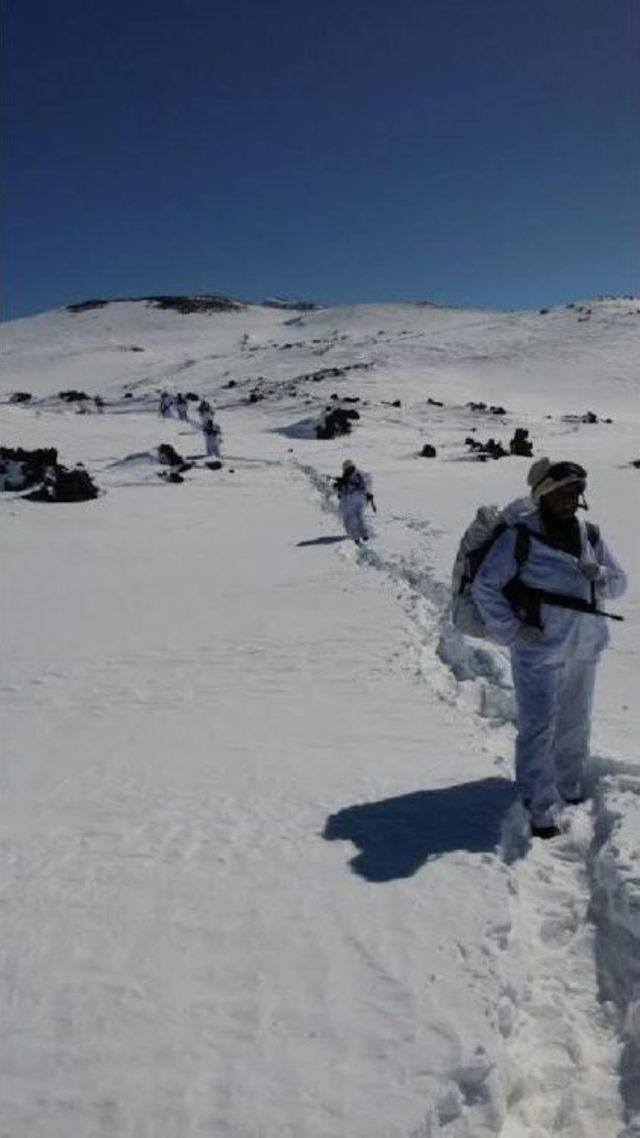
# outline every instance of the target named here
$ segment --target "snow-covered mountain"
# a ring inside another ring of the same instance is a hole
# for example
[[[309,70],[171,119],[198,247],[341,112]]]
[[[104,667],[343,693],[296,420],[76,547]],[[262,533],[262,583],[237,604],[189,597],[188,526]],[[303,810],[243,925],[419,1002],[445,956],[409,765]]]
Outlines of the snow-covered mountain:
[[[48,505],[0,494],[3,531],[4,1000],[0,1132],[16,1138],[452,1138],[618,1138],[640,1128],[640,960],[638,627],[640,612],[637,512],[639,300],[607,299],[525,314],[401,304],[310,309],[249,305],[180,306],[160,299],[83,304],[4,325],[1,445],[57,448],[63,463],[83,462],[106,494],[91,502]],[[501,649],[459,637],[447,623],[449,573],[460,534],[481,502],[505,502],[525,491],[527,457],[480,461],[464,439],[508,441],[518,426],[528,429],[535,453],[578,460],[588,468],[590,513],[630,573],[630,591],[614,608],[625,616],[602,663],[594,722],[591,802],[568,810],[560,839],[529,845],[512,789],[513,707],[508,662]],[[360,550],[343,540],[328,479],[348,456],[371,473],[378,506],[372,545]],[[199,425],[158,418],[158,394],[164,388],[208,397],[224,433],[224,468],[206,468]],[[320,442],[307,428],[328,405],[358,409],[352,435]],[[165,441],[192,463],[181,485],[162,482],[155,449]],[[59,398],[69,389],[103,397],[105,409]],[[436,458],[419,457],[425,442],[436,447]]]

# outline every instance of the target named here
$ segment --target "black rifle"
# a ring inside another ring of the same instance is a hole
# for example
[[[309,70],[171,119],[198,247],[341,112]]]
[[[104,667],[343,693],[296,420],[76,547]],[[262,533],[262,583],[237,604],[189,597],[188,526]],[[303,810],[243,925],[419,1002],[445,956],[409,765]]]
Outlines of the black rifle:
[[[590,602],[572,595],[543,590],[527,585],[516,576],[503,587],[502,592],[516,614],[525,624],[542,629],[540,610],[541,602],[554,606],[570,609],[623,622],[623,616],[606,612],[597,608],[594,601]]]

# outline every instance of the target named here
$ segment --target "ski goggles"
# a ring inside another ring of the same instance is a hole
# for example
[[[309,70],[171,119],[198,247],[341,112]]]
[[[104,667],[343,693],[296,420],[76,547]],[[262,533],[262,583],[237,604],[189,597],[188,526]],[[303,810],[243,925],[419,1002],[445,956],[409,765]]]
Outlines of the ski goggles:
[[[569,462],[560,462],[550,466],[544,474],[532,488],[532,492],[549,479],[553,482],[562,482],[567,483],[572,480],[586,485],[587,475],[586,470],[577,463]]]

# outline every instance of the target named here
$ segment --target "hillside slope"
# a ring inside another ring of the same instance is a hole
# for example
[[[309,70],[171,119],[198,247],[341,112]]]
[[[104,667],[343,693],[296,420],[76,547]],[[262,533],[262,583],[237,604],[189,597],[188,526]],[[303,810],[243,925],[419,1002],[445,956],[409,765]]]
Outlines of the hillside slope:
[[[637,399],[638,302],[610,300],[541,313],[497,313],[415,306],[361,306],[296,313],[269,307],[184,315],[132,300],[76,313],[61,311],[6,325],[1,444],[57,447],[63,463],[84,462],[106,494],[93,502],[49,505],[0,494],[3,540],[4,984],[2,1131],[16,1138],[454,1138],[631,1138],[640,1122],[638,1098],[640,897],[637,869],[640,799],[638,671]],[[524,491],[528,458],[478,462],[465,437],[509,439],[518,424],[529,429],[535,452],[576,459],[588,467],[591,513],[630,572],[631,591],[615,608],[626,616],[600,669],[588,803],[567,811],[559,840],[531,845],[512,787],[513,695],[505,653],[455,635],[447,620],[449,572],[460,533],[480,502],[504,502]],[[378,506],[371,545],[359,550],[343,539],[329,480],[347,454],[372,473]],[[206,469],[198,424],[157,418],[158,393],[164,386],[210,397],[224,432],[224,469]],[[361,413],[349,438],[320,441],[304,433],[335,393]],[[167,441],[194,463],[180,485],[162,482],[155,449]],[[105,398],[104,414],[61,401],[56,393],[73,388]],[[418,457],[424,441],[436,445],[436,459]],[[9,403],[14,391],[32,392],[31,402]]]

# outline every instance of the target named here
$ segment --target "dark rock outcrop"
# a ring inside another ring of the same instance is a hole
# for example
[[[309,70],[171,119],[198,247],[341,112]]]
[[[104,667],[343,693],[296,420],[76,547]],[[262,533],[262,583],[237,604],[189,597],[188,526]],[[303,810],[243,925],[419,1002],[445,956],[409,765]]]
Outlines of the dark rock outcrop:
[[[466,445],[475,452],[478,458],[484,461],[488,458],[497,459],[508,456],[509,452],[504,447],[500,441],[490,438],[484,443],[467,436],[465,440]]]
[[[142,298],[149,304],[161,310],[167,310],[174,311],[180,314],[198,314],[214,312],[241,311],[245,306],[239,302],[223,296],[215,295],[201,295],[199,296],[157,296]]]
[[[85,301],[68,305],[66,307],[68,312],[73,313],[80,313],[105,307],[110,302],[106,300],[96,299],[90,299]]]
[[[184,458],[175,450],[171,444],[162,443],[158,447],[158,458],[161,463],[168,466],[175,472],[182,473],[191,469],[192,464],[186,462]]]
[[[86,392],[73,389],[59,391],[58,396],[61,400],[69,402],[89,400],[89,396]]]
[[[496,415],[503,415],[507,414],[506,409],[499,405],[492,405],[488,406],[485,402],[475,402],[471,401],[465,405],[474,411],[481,411]]]
[[[29,500],[53,503],[86,501],[94,499],[99,496],[99,490],[82,463],[71,469],[56,464],[47,468],[41,486],[24,497]]]
[[[171,310],[181,314],[240,311],[246,307],[243,303],[224,296],[209,294],[192,296],[175,296],[169,295],[140,297],[134,298],[92,299],[66,306],[69,313],[77,314],[104,307],[109,304],[126,303],[139,301],[163,310]]]
[[[351,421],[359,419],[359,412],[351,408],[333,407],[335,408],[327,408],[316,427],[316,438],[321,439],[331,439],[338,436],[350,434],[352,427]]]
[[[533,445],[528,437],[529,433],[527,428],[516,428],[513,436],[509,443],[509,450],[511,455],[526,457],[533,457]]]
[[[48,468],[57,464],[57,450],[53,448],[41,448],[30,451],[23,448],[2,447],[0,449],[0,488],[7,490],[22,490],[41,482]]]

